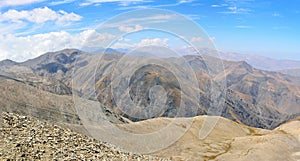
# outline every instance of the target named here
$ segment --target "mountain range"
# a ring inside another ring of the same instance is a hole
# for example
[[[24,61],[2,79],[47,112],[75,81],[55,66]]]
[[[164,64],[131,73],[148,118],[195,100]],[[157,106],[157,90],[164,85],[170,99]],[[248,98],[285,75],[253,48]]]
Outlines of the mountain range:
[[[199,54],[214,55],[214,56],[224,60],[233,61],[244,61],[246,62],[255,68],[262,69],[262,70],[275,71],[281,72],[283,70],[291,70],[300,69],[300,61],[298,60],[292,60],[284,59],[282,60],[270,58],[264,56],[256,55],[245,54],[230,52],[214,49],[196,49],[191,47],[187,47],[187,48],[178,49],[177,51],[183,55]],[[288,72],[284,72],[285,75]]]
[[[289,120],[300,115],[300,78],[283,74],[276,72],[266,71],[254,68],[245,61],[238,62],[221,60],[207,55],[187,55],[182,58],[170,57],[172,58],[163,58],[164,63],[171,62],[176,62],[177,66],[172,66],[172,70],[156,65],[147,65],[140,68],[132,74],[130,69],[120,68],[117,66],[121,59],[124,66],[134,65],[134,62],[151,61],[150,58],[129,56],[124,59],[124,54],[114,53],[110,53],[101,55],[97,54],[91,54],[75,49],[68,49],[56,52],[50,52],[33,59],[18,63],[8,60],[0,61],[1,75],[2,79],[8,79],[34,87],[37,89],[50,92],[56,95],[70,97],[74,94],[92,101],[98,101],[112,113],[121,118],[126,118],[132,121],[138,121],[158,117],[189,117],[201,115],[213,115],[218,114],[239,123],[254,127],[272,129]],[[153,107],[151,101],[150,94],[152,86],[161,86],[166,93],[166,97],[162,105]],[[111,73],[118,73],[116,75],[123,73],[127,74],[131,76],[128,87],[125,82],[117,82],[120,89],[128,88],[129,92],[112,93],[112,86],[119,78]],[[123,98],[129,95],[134,104],[138,104],[139,109],[128,107],[124,105],[123,109],[117,108],[120,102],[116,102],[115,98]],[[214,109],[213,104],[214,102],[213,97],[224,101],[223,106],[219,109]],[[187,68],[184,69],[186,62],[191,68],[195,75],[195,80],[184,74],[189,72]],[[207,65],[214,62],[223,62],[222,69],[217,69],[216,65]],[[184,71],[180,76],[174,75],[173,71]],[[216,97],[214,96],[218,90],[223,92]],[[210,113],[211,110],[222,110],[217,113]],[[7,105],[5,98],[2,102]],[[198,100],[192,99],[196,97],[197,94]]]
[[[166,135],[179,135],[182,131],[187,130],[175,143],[164,149],[150,153],[153,155],[174,160],[251,160],[254,156],[261,160],[296,160],[299,155],[299,134],[300,98],[300,77],[279,72],[258,69],[253,67],[245,61],[232,61],[224,60],[214,57],[208,53],[200,55],[185,55],[181,57],[160,57],[156,59],[152,57],[147,57],[147,52],[141,56],[131,55],[115,52],[103,54],[92,54],[75,49],[67,49],[59,51],[46,53],[36,58],[22,62],[17,62],[6,60],[0,62],[0,111],[15,113],[36,118],[66,127],[88,136],[92,135],[85,124],[94,119],[100,122],[110,122],[122,130],[137,134],[152,133],[167,126],[176,119],[192,122],[190,127],[180,123],[175,125],[178,131],[167,131]],[[210,133],[204,140],[199,138],[199,132],[207,120],[218,120]],[[134,145],[128,139],[128,145]]]

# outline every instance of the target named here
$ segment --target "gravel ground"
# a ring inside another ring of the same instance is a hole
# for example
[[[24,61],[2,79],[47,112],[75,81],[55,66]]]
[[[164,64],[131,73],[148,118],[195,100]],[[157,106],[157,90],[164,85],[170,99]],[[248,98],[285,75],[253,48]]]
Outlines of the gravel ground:
[[[0,136],[0,159],[3,160],[119,160],[158,160],[168,160],[156,157],[125,152],[120,149],[108,144],[77,133],[65,128],[45,122],[33,119],[28,117],[10,113],[3,113],[3,119]]]

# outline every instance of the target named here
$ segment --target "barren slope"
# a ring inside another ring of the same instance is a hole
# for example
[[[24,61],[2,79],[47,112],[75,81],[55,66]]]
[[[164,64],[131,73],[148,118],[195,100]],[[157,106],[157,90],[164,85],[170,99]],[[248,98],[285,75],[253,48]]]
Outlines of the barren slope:
[[[10,72],[9,76],[16,76],[25,80],[29,80],[28,84],[47,91],[58,94],[70,94],[70,88],[73,87],[73,94],[82,96],[87,99],[97,100],[117,114],[120,114],[134,121],[157,117],[173,117],[180,116],[189,117],[208,114],[209,110],[220,110],[222,116],[229,119],[250,126],[271,129],[275,128],[284,122],[300,115],[300,95],[299,78],[294,77],[274,72],[270,72],[256,69],[244,62],[236,62],[224,61],[208,56],[185,56],[184,59],[180,58],[163,58],[163,63],[174,62],[175,66],[167,66],[163,69],[161,66],[149,64],[150,59],[143,57],[127,57],[123,59],[124,54],[113,53],[101,55],[90,54],[74,49],[67,49],[62,51],[47,53],[37,58],[21,63],[14,63],[7,60],[2,62],[1,69]],[[158,86],[163,87],[166,93],[166,98],[162,97],[158,106],[148,110],[146,107],[156,102],[152,100],[150,93],[154,91],[154,95],[161,95],[152,88]],[[115,98],[122,98],[125,94],[129,95],[133,102],[139,105],[143,110],[134,108],[126,102],[122,106],[123,110],[120,111]],[[118,82],[118,75],[129,74],[128,82],[122,82],[114,83],[115,87],[122,88],[121,92],[112,90],[111,86],[113,81]],[[137,62],[144,62],[148,65],[138,69],[130,70]],[[225,99],[225,104],[217,109],[213,104],[222,99]],[[134,115],[138,115],[145,111],[150,116],[135,119]],[[24,70],[34,75],[20,75],[19,72]],[[187,66],[192,67],[192,74],[195,79],[187,75],[191,73],[191,70]],[[221,88],[223,80],[226,86],[225,90]],[[129,88],[125,89],[125,83],[129,84]],[[184,109],[180,109],[181,104],[185,105]],[[223,62],[216,66],[215,62]],[[160,105],[165,105],[163,111]],[[174,71],[177,71],[178,75],[174,75]],[[121,112],[126,110],[128,113]],[[224,69],[220,66],[224,65]],[[133,70],[134,73],[129,73]],[[45,82],[39,80],[46,80]],[[157,114],[152,116],[153,113]]]
[[[98,141],[94,139],[75,132],[69,129],[63,128],[59,126],[41,121],[25,116],[21,116],[11,113],[4,113],[4,122],[3,127],[0,127],[0,159],[3,160],[117,160],[138,160],[136,161],[145,160],[168,160],[156,157],[148,156],[127,152],[117,147],[104,142]]]
[[[193,118],[185,118],[188,119],[193,119],[193,126],[174,144],[161,151],[153,153],[162,157],[172,158],[174,160],[200,160],[235,160],[256,161],[264,160],[268,161],[279,160],[293,160],[300,159],[300,121],[296,120],[290,122],[282,125],[276,129],[271,131],[262,129],[254,128],[238,124],[225,118],[220,118],[217,124],[209,135],[203,140],[199,139],[199,131],[203,124],[203,122],[207,116],[200,116]],[[121,125],[118,127],[133,133],[150,133],[158,130],[164,127],[174,120],[170,118],[158,118],[125,125]],[[181,131],[173,131],[173,133],[179,132]]]

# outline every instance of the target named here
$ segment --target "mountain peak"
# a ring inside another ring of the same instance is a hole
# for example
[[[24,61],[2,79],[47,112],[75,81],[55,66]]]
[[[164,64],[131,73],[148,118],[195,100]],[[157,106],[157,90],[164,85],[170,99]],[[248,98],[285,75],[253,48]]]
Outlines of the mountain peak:
[[[67,49],[63,49],[58,51],[50,52],[45,53],[45,55],[50,54],[59,55],[57,54],[62,54],[62,53],[68,56],[70,56],[72,54],[77,52],[78,53],[83,52],[81,50],[75,49],[70,48],[70,50],[68,47]]]
[[[9,59],[5,59],[5,60],[0,61],[0,66],[9,66],[18,64],[18,63]]]
[[[238,64],[238,66],[248,69],[252,70],[253,67],[245,61],[240,61]]]

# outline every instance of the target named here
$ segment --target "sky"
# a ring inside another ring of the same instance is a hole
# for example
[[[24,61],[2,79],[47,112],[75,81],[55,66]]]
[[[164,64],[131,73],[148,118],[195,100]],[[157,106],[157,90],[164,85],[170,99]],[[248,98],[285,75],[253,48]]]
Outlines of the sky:
[[[36,57],[46,52],[60,50],[66,48],[82,48],[83,44],[101,42],[106,48],[109,43],[111,48],[131,48],[149,45],[163,45],[171,47],[186,47],[186,43],[179,43],[174,40],[181,38],[190,43],[202,42],[206,40],[211,41],[218,50],[248,54],[259,55],[277,59],[285,59],[300,60],[300,0],[294,0],[181,0],[168,1],[140,0],[57,0],[53,1],[43,0],[0,0],[0,60],[9,59],[17,61],[22,61]],[[138,32],[155,27],[162,28],[174,33],[167,33],[149,30],[142,32]],[[153,8],[167,11],[155,11],[150,15],[142,10]],[[100,28],[101,25],[113,26],[119,31]],[[192,29],[195,25],[187,21],[195,22],[202,30]],[[118,37],[119,32],[130,34]],[[118,38],[116,43],[110,43]],[[118,23],[113,21],[118,19]],[[127,15],[122,17],[120,14]]]

